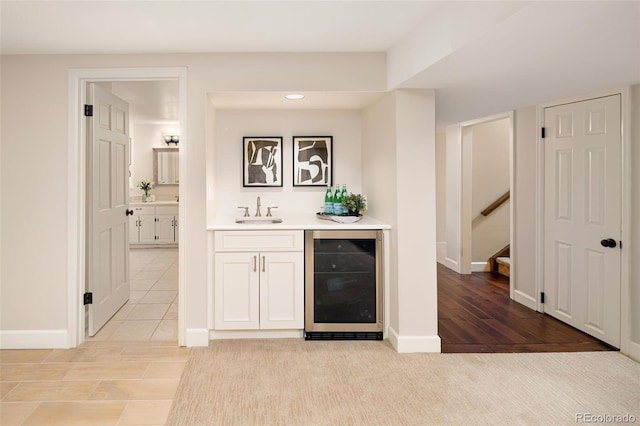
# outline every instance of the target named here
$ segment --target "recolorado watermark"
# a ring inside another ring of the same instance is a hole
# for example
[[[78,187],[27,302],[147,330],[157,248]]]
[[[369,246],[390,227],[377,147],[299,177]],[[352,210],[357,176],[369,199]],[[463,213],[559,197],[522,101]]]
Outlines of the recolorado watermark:
[[[576,423],[594,424],[601,423],[617,424],[624,423],[635,423],[639,420],[635,415],[631,414],[604,414],[582,413],[576,413],[576,418],[575,416]]]

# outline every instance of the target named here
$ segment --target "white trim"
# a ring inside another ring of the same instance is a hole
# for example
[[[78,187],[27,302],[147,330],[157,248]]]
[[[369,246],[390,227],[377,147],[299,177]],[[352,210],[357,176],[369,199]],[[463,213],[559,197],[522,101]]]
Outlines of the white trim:
[[[485,261],[481,261],[479,262],[471,262],[471,272],[490,272],[490,270],[488,270],[488,263],[490,262]]]
[[[515,185],[514,157],[515,153],[514,145],[515,137],[515,115],[513,110],[507,112],[460,123],[459,141],[460,147],[459,190],[460,198],[458,216],[458,225],[460,232],[460,241],[459,252],[460,264],[456,265],[457,269],[451,268],[464,275],[475,271],[470,255],[472,242],[471,227],[471,193],[470,184],[472,177],[469,169],[471,165],[470,153],[472,142],[471,138],[465,141],[465,130],[473,126],[505,119],[509,119],[509,188],[511,195]],[[516,248],[515,243],[515,225],[514,221],[515,213],[515,202],[509,203],[510,231],[509,229],[511,257],[515,259]],[[514,299],[513,289],[516,287],[514,261],[510,267],[510,298]]]
[[[177,79],[179,84],[179,115],[181,142],[188,141],[187,128],[187,67],[151,67],[149,68],[72,68],[68,70],[68,163],[68,218],[67,223],[69,240],[67,269],[69,274],[68,289],[68,314],[67,347],[75,347],[84,341],[85,325],[84,307],[82,301],[85,285],[84,281],[85,271],[85,182],[86,160],[84,139],[85,123],[80,118],[85,96],[84,86],[87,82],[100,81],[143,81]],[[179,216],[184,219],[179,221],[179,264],[178,343],[181,347],[185,345],[185,328],[186,274],[185,261],[188,249],[185,242],[187,233],[186,206],[187,202],[183,200],[179,205]],[[188,187],[186,152],[189,148],[187,143],[183,143],[180,151],[184,154],[179,157],[180,181],[183,186]]]
[[[620,90],[621,96],[622,142],[622,173],[621,242],[631,242],[632,236],[631,218],[632,210],[632,164],[631,135],[631,102],[631,87],[625,87]],[[633,348],[631,338],[632,329],[631,322],[631,309],[640,307],[631,307],[631,262],[629,244],[623,244],[621,254],[621,306],[620,349],[622,353],[631,354]],[[640,351],[637,351],[634,358],[640,362]],[[640,349],[637,343],[635,349]]]
[[[445,263],[447,246],[447,242],[445,241],[438,241],[440,242],[436,242],[436,246],[437,262],[443,264]]]
[[[473,229],[472,224],[473,220],[472,213],[472,197],[473,193],[472,189],[473,173],[473,132],[470,126],[461,124],[460,157],[460,177],[459,175],[460,188],[459,213],[460,223],[459,227],[460,231],[460,251],[459,256],[460,262],[459,266],[461,274],[470,274],[472,271],[472,242]]]
[[[633,359],[639,362],[640,362],[640,344],[630,341],[628,341],[628,352],[623,352],[627,355]]]
[[[519,290],[513,290],[513,294],[512,299],[517,302],[535,311],[537,307],[537,302],[536,298],[531,296],[524,293]]]
[[[631,241],[631,186],[632,182],[631,169],[631,95],[630,87],[604,90],[545,103],[538,105],[537,129],[544,127],[544,109],[551,107],[585,101],[598,98],[617,95],[621,95],[622,165],[621,241],[623,241],[621,256],[620,348],[622,353],[629,355],[637,349],[632,345],[638,345],[630,340],[630,302],[625,303],[621,301],[629,301],[630,287],[630,267],[629,244],[623,244],[627,241]],[[544,166],[544,146],[540,132],[537,132],[538,149],[537,176],[536,240],[538,257],[536,264],[536,294],[540,294],[544,288],[543,282],[544,270]],[[544,312],[544,305],[537,301],[538,311]]]
[[[236,339],[241,339],[245,338],[250,339],[260,339],[283,338],[304,338],[304,330],[211,330],[208,335],[211,340]]]
[[[201,329],[195,329],[187,328],[185,334],[185,345],[188,347],[204,347],[208,346],[209,342],[209,330],[205,328]]]
[[[444,266],[445,266],[450,269],[457,273],[460,273],[459,264],[458,262],[450,258],[446,257],[444,260]]]
[[[391,327],[389,327],[389,341],[398,353],[441,353],[441,340],[439,336],[401,336]]]
[[[64,349],[69,348],[69,338],[67,329],[60,329],[56,330],[6,330],[0,331],[0,349],[4,350],[11,349]]]

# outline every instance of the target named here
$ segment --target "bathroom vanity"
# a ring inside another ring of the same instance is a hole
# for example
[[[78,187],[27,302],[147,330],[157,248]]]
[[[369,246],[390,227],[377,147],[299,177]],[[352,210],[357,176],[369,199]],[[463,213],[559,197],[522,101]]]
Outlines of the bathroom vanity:
[[[137,247],[154,246],[174,246],[178,244],[178,203],[170,201],[158,201],[156,202],[150,202],[130,203],[130,210],[134,211],[130,218],[130,224],[129,228],[130,244]]]

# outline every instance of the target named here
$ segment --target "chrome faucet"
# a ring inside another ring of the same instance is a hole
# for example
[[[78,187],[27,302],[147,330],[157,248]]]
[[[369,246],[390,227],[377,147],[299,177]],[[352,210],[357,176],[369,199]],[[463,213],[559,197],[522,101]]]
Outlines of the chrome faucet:
[[[257,206],[255,215],[256,217],[260,217],[261,215],[260,206],[261,208],[261,203],[260,196],[258,196],[257,199]]]

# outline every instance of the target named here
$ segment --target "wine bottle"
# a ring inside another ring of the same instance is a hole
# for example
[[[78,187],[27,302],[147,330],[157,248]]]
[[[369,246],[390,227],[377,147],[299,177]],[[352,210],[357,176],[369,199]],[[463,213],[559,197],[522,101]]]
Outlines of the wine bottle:
[[[325,195],[325,208],[324,210],[325,214],[329,215],[333,214],[333,197],[332,190],[330,185],[327,185],[327,189]]]

